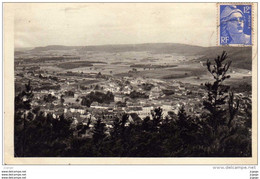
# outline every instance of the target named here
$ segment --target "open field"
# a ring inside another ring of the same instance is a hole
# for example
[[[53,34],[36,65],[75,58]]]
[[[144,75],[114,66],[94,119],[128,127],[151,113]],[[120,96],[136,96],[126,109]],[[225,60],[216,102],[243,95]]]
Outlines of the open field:
[[[99,73],[116,77],[138,77],[165,80],[165,81],[178,80],[197,85],[206,82],[211,79],[205,65],[206,59],[213,59],[224,50],[228,51],[228,56],[232,63],[230,73],[232,77],[231,83],[238,84],[245,83],[251,85],[251,81],[246,78],[251,76],[251,60],[251,48],[242,48],[229,47],[225,48],[213,47],[194,47],[186,45],[170,44],[144,44],[142,45],[103,46],[89,47],[74,47],[54,46],[42,47],[23,52],[19,51],[16,52],[16,62],[22,63],[22,58],[31,60],[25,60],[26,64],[23,66],[37,65],[43,70],[51,73],[60,72],[90,73],[95,74]],[[70,58],[77,57],[77,60]]]
[[[60,67],[58,68],[71,69],[82,67],[86,67],[93,66],[93,64],[85,61],[73,61],[75,62],[70,62],[60,63],[56,66]]]
[[[153,69],[158,68],[166,68],[177,67],[177,65],[157,65],[143,64],[137,64],[133,65],[130,65],[130,67],[137,68],[155,68]]]

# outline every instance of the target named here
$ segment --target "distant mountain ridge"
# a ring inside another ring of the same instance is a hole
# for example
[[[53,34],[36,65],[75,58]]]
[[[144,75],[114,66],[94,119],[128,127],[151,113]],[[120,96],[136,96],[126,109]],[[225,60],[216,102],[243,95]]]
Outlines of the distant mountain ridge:
[[[30,51],[36,52],[52,50],[71,50],[75,49],[81,52],[96,51],[101,51],[113,53],[132,51],[149,51],[156,54],[160,53],[164,53],[168,54],[175,53],[185,55],[199,55],[203,56],[197,60],[204,61],[208,59],[214,59],[218,54],[219,56],[223,51],[227,51],[228,55],[232,61],[232,66],[236,67],[250,70],[252,67],[252,47],[240,47],[220,46],[206,47],[191,45],[175,43],[145,43],[143,44],[133,44],[113,45],[109,45],[87,46],[70,46],[54,45],[43,47],[36,47]]]
[[[84,47],[82,46],[71,46],[55,45],[51,45],[47,46],[41,47],[36,47],[31,50],[31,51],[36,52],[42,51],[57,50],[67,50],[80,49]]]
[[[87,46],[70,46],[54,45],[42,47],[35,47],[35,48],[31,50],[35,52],[39,51],[58,50],[72,50],[74,49],[84,51],[99,51],[112,52],[110,53],[116,52],[137,51],[150,51],[156,53],[186,53],[188,48],[190,52],[187,53],[202,51],[205,47],[191,45],[172,43],[146,43],[142,44],[132,44],[112,45],[107,45]]]

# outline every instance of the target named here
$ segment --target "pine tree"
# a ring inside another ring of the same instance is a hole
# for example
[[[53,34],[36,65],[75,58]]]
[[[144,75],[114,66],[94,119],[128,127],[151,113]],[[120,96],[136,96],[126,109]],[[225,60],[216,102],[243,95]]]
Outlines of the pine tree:
[[[152,127],[155,131],[159,129],[160,125],[160,124],[162,121],[162,116],[163,118],[162,113],[162,108],[158,107],[159,108],[155,108],[152,112],[151,115],[152,113],[153,123],[153,127]]]
[[[231,127],[231,123],[233,120],[238,111],[239,107],[239,100],[238,100],[235,101],[234,97],[234,93],[232,92],[230,92],[229,95],[228,105],[229,109],[228,107],[229,111],[229,116],[228,125],[229,129]]]
[[[120,133],[120,128],[121,122],[118,117],[115,117],[112,125],[112,129],[110,133],[112,139],[115,140],[119,137]]]
[[[31,85],[30,81],[29,79],[28,84],[25,84],[25,90],[24,90],[15,97],[15,112],[19,112],[27,110],[30,110],[31,108],[31,103],[34,95],[33,93],[33,89]]]
[[[94,144],[98,144],[101,143],[106,136],[105,131],[106,131],[105,124],[105,122],[104,124],[100,118],[99,118],[94,126],[93,136],[93,140]]]
[[[26,133],[27,123],[29,121],[26,121],[34,118],[32,117],[28,117],[26,113],[26,110],[30,115],[29,110],[31,110],[31,103],[34,95],[33,94],[31,84],[29,79],[28,84],[25,84],[25,90],[18,94],[15,98],[15,110],[14,129],[14,139],[15,151],[15,155],[20,156],[24,156],[25,154]]]
[[[178,112],[178,117],[177,124],[180,128],[187,127],[189,120],[190,116],[187,115],[185,110],[184,105],[182,105]]]
[[[221,56],[219,56],[215,59],[215,63],[212,69],[212,65],[208,59],[207,64],[208,71],[209,71],[213,77],[215,81],[212,83],[205,83],[208,93],[207,100],[204,101],[204,107],[208,112],[208,124],[203,126],[203,131],[208,130],[207,135],[208,136],[204,136],[205,141],[208,141],[204,147],[205,154],[203,155],[210,156],[251,156],[251,138],[249,129],[244,125],[237,123],[237,121],[233,124],[235,117],[239,110],[239,100],[235,99],[233,92],[229,92],[229,86],[225,86],[222,82],[231,77],[227,73],[229,68],[231,64],[231,61],[225,62],[227,58],[226,52],[223,52]]]
[[[223,106],[226,102],[228,95],[229,86],[224,85],[223,83],[226,79],[230,78],[230,75],[227,75],[228,70],[231,64],[231,61],[224,63],[227,58],[227,54],[224,50],[222,54],[222,55],[215,58],[215,63],[213,66],[209,60],[207,62],[207,68],[210,73],[213,77],[215,82],[211,83],[207,82],[205,85],[207,89],[208,93],[207,101],[206,99],[203,103],[205,109],[209,112],[208,115],[210,125],[213,128],[214,132],[216,131],[218,126],[222,125],[226,122],[225,118],[226,110]]]

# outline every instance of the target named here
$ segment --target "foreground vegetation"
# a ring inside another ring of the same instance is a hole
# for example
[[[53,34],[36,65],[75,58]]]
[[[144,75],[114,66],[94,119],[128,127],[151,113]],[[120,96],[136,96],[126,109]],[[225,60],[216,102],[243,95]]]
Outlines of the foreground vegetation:
[[[207,69],[215,81],[206,83],[207,93],[199,117],[188,115],[185,111],[185,106],[180,107],[177,117],[167,117],[163,118],[163,110],[159,107],[150,113],[152,117],[147,117],[141,120],[137,118],[130,120],[129,115],[124,113],[121,117],[115,116],[113,121],[112,128],[108,129],[102,117],[95,121],[93,129],[90,130],[91,118],[87,119],[87,125],[79,124],[73,124],[72,118],[65,118],[63,114],[57,119],[50,113],[46,115],[38,108],[32,110],[33,91],[32,87],[29,83],[25,85],[25,90],[18,94],[15,98],[15,135],[14,139],[15,149],[15,157],[248,157],[252,156],[251,141],[251,100],[247,103],[241,104],[241,99],[237,98],[223,82],[230,77],[227,72],[232,62],[226,62],[227,55],[224,51],[222,55],[217,57],[214,61],[214,65],[208,60],[207,65]],[[85,101],[100,101],[97,94],[95,99],[90,99],[87,95]],[[90,132],[91,136],[86,137],[83,135]],[[110,94],[106,94],[110,101]]]

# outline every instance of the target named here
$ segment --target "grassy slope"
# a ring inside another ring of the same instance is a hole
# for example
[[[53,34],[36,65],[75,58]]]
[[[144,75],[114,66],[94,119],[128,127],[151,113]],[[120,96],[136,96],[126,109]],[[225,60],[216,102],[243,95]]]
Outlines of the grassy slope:
[[[198,53],[200,55],[204,55],[199,60],[204,62],[208,59],[213,59],[217,57],[217,55],[221,55],[222,51],[226,51],[230,60],[232,61],[232,67],[235,67],[244,69],[251,70],[252,66],[252,48],[250,47],[208,47],[206,50]]]

